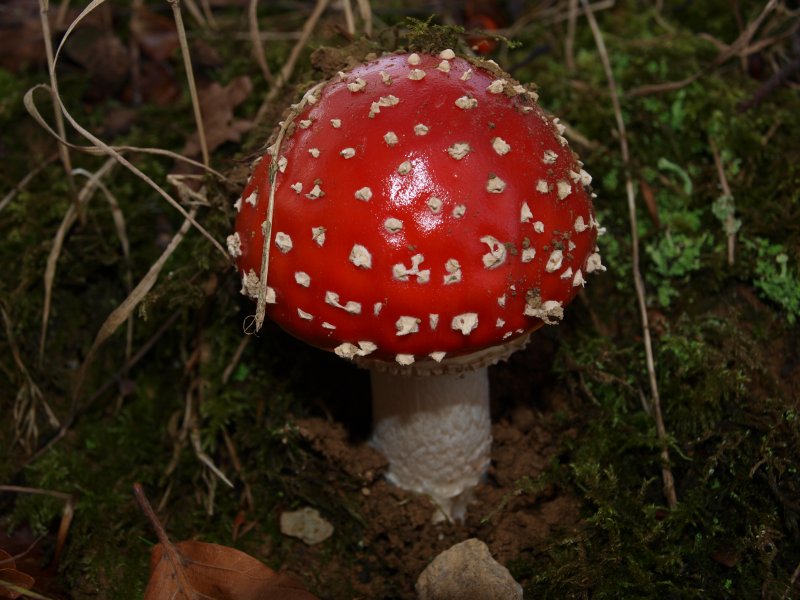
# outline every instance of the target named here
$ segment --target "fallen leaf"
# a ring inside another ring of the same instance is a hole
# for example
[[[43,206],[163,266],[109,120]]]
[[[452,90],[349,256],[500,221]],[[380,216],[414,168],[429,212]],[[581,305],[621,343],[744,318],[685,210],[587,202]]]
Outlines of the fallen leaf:
[[[87,99],[95,101],[116,95],[129,78],[131,63],[127,46],[109,28],[84,26],[73,32],[64,48],[64,55],[83,70],[81,75],[87,82],[85,93]]]
[[[249,77],[241,76],[234,79],[226,87],[214,82],[199,92],[201,110],[208,149],[210,153],[225,142],[240,142],[243,133],[247,132],[252,126],[252,122],[245,120],[238,120],[234,118],[234,109],[246,99],[252,91],[253,86]],[[189,137],[183,151],[183,155],[191,157],[200,155],[199,136],[195,133]]]
[[[656,201],[654,192],[648,183],[643,179],[639,180],[640,187],[648,212],[655,227],[660,229],[660,223],[658,206]]]
[[[218,600],[319,600],[316,596],[305,590],[301,584],[291,576],[274,571],[255,558],[236,549],[220,545],[195,541],[184,541],[174,544],[182,572],[180,576],[161,543],[155,546],[151,554],[151,575],[143,600],[191,600],[209,597]],[[181,582],[186,582],[191,589],[181,589],[185,584]]]
[[[171,18],[154,12],[142,3],[137,3],[130,23],[131,33],[144,54],[154,61],[161,62],[171,58],[179,46],[179,40],[174,20]]]
[[[5,585],[7,583],[18,588],[29,590],[33,588],[35,581],[33,577],[16,569],[16,564],[14,559],[9,553],[0,548],[0,598],[6,598],[15,599],[21,597],[22,593],[13,590]]]

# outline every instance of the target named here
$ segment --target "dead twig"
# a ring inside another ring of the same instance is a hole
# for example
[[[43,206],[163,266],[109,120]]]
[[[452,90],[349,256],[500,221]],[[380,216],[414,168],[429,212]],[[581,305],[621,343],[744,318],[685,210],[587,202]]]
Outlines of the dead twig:
[[[39,0],[40,12],[46,56],[50,78],[53,105],[56,128],[60,138],[66,139],[66,131],[63,118],[58,103],[58,83],[55,71],[55,64],[49,20],[49,0]],[[66,172],[68,185],[74,205],[78,208],[78,201],[75,184],[72,172],[72,163],[68,147],[63,144],[58,144],[58,152]],[[84,218],[79,210],[77,215],[83,224]]]
[[[326,83],[322,82],[307,91],[302,100],[294,106],[291,116],[285,119],[274,144],[270,149],[271,155],[271,163],[269,169],[269,175],[270,191],[266,218],[262,226],[262,230],[264,238],[261,265],[259,276],[259,287],[256,311],[254,319],[255,333],[260,330],[264,322],[267,300],[268,290],[267,286],[271,245],[272,222],[274,210],[275,196],[275,182],[280,154],[280,149],[287,131],[294,117],[304,109],[310,98],[316,98],[316,94]],[[327,2],[327,0],[320,0],[320,4]]]
[[[241,340],[234,353],[230,361],[223,372],[221,380],[223,384],[226,384],[229,380],[240,360],[245,350],[251,339],[251,336],[244,336]]]
[[[38,429],[39,411],[43,410],[51,427],[58,428],[60,423],[38,386],[31,376],[23,360],[16,342],[11,321],[4,305],[0,303],[0,314],[2,318],[8,345],[21,380],[12,409],[12,415],[14,426],[14,443],[19,443],[28,454],[37,443],[39,431]]]
[[[355,20],[351,0],[342,0],[342,8],[345,16],[346,28],[348,34],[352,37],[354,37],[356,33]]]
[[[137,482],[133,486],[134,495],[137,502],[152,526],[163,549],[172,567],[173,573],[178,583],[177,589],[182,590],[189,590],[193,589],[187,577],[184,565],[184,559],[170,540],[164,528],[152,507],[147,499],[141,484]]]
[[[147,273],[121,304],[109,314],[99,331],[77,374],[72,393],[73,403],[73,408],[75,407],[89,366],[92,362],[100,346],[115,332],[119,325],[126,321],[135,308],[155,284],[161,271],[169,257],[173,254],[191,228],[191,221],[187,218],[162,254],[151,266]],[[190,211],[191,218],[196,212],[195,208]]]
[[[210,165],[210,159],[204,124],[198,96],[187,38],[180,8],[180,0],[167,0],[171,5],[178,35],[191,98],[203,161],[205,165]]]
[[[687,86],[718,66],[726,62],[731,58],[738,55],[747,49],[753,36],[769,14],[778,5],[778,0],[769,0],[761,12],[744,30],[733,43],[720,53],[707,65],[695,73],[680,81],[670,82],[640,86],[625,93],[629,97],[636,97],[677,90]]]
[[[753,93],[751,97],[744,101],[740,102],[737,106],[738,112],[745,112],[758,106],[768,98],[773,93],[782,87],[800,73],[800,55],[789,62],[785,64],[777,71]]]
[[[735,217],[732,207],[728,212],[725,218],[724,228],[727,233],[727,264],[733,267],[735,260],[735,250],[736,234]],[[722,190],[725,197],[730,198],[733,202],[733,196],[727,178],[720,154],[713,138],[709,137],[709,141]]]
[[[272,103],[280,92],[283,87],[288,81],[294,71],[297,61],[319,19],[329,4],[330,0],[318,0],[311,14],[305,22],[301,35],[293,47],[287,60],[275,81],[273,86],[267,94],[264,102],[253,120],[253,126],[255,127],[259,125],[269,110]]]
[[[54,160],[59,157],[59,153],[54,153],[46,158],[19,181],[0,201],[0,211],[6,208],[16,196],[20,192],[27,187],[30,182],[45,168]]]
[[[564,44],[565,50],[565,62],[568,71],[573,72],[576,68],[574,50],[574,44],[578,9],[578,0],[569,0],[569,6],[567,28]]]
[[[248,15],[250,40],[253,46],[253,53],[265,79],[270,86],[274,86],[274,78],[266,60],[257,15],[258,0],[249,0]]]
[[[116,163],[113,159],[108,159],[105,164],[92,174],[77,195],[77,205],[73,204],[68,208],[56,233],[49,253],[43,277],[44,283],[44,297],[39,345],[39,364],[42,365],[44,361],[46,340],[48,331],[50,311],[52,302],[52,293],[58,261],[67,235],[79,216],[91,199],[95,192],[101,179],[111,172],[111,170]]]
[[[639,264],[639,246],[636,210],[635,192],[630,171],[630,157],[625,125],[622,114],[617,87],[601,31],[587,0],[581,0],[588,21],[594,37],[607,79],[619,135],[621,153],[623,162],[626,168],[626,187],[631,233],[632,259],[632,268],[641,322],[651,396],[650,402],[661,450],[663,489],[669,507],[674,508],[678,503],[674,480],[670,465],[669,444],[668,437],[662,416],[646,302],[646,291]]]
[[[361,17],[364,22],[364,31],[367,37],[371,37],[373,32],[373,21],[370,0],[357,0],[359,10]]]
[[[800,577],[800,564],[799,562],[792,574],[788,583],[787,584],[786,589],[781,597],[781,600],[787,600],[791,597],[792,591],[796,583]]]
[[[63,553],[65,543],[74,515],[75,503],[75,499],[73,495],[63,492],[22,486],[8,485],[0,485],[0,492],[28,494],[49,496],[64,501],[65,505],[63,510],[56,541],[55,551],[50,566],[54,568],[58,566],[61,557]]]
[[[33,99],[35,92],[40,89],[45,89],[56,101],[60,111],[74,129],[93,144],[94,148],[85,148],[88,152],[110,155],[156,191],[199,231],[204,235],[221,254],[230,260],[226,249],[201,226],[190,213],[168,193],[148,176],[123,156],[120,151],[108,145],[79,124],[67,109],[59,95],[52,88],[45,85],[39,84],[28,90],[23,99],[25,107],[37,122],[61,142],[72,147],[64,137],[50,127],[39,112]],[[51,71],[53,75],[61,51],[75,29],[88,15],[107,0],[91,0],[88,4],[73,21],[66,30],[56,50]],[[149,149],[153,154],[176,155],[159,149]],[[213,172],[206,163],[202,165],[205,170]]]

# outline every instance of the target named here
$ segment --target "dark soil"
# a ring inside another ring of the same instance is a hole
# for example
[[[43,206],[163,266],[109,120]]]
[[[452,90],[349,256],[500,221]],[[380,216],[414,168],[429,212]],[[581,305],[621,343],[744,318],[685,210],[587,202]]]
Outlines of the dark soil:
[[[131,162],[193,209],[212,238],[224,244],[252,157],[259,155],[284,109],[327,70],[336,71],[369,52],[450,47],[466,51],[476,40],[522,83],[538,83],[542,105],[570,127],[566,135],[595,180],[597,218],[609,231],[597,241],[609,271],[593,279],[569,307],[563,324],[538,331],[527,348],[492,369],[493,462],[464,523],[432,525],[429,501],[390,486],[383,479],[384,460],[370,448],[369,375],[334,356],[305,347],[268,323],[255,337],[241,331],[254,306],[239,294],[240,282],[230,263],[195,229],[186,236],[130,317],[91,357],[89,351],[103,324],[154,265],[184,220],[152,187],[118,164],[69,227],[62,225],[76,198],[51,135],[32,119],[24,105],[26,91],[49,80],[39,7],[31,0],[0,1],[0,544],[48,599],[129,599],[143,595],[155,533],[130,493],[140,481],[172,541],[197,540],[238,548],[274,568],[295,573],[319,598],[412,598],[415,579],[436,554],[469,537],[479,537],[532,598],[800,599],[800,101],[797,74],[800,22],[796,2],[593,2],[618,89],[632,160],[622,161],[617,118],[594,34],[583,12],[569,25],[570,1],[441,3],[449,20],[469,28],[497,24],[519,44],[429,23],[430,2],[372,0],[374,36],[349,35],[340,3],[331,3],[302,49],[292,77],[253,124],[271,85],[251,56],[246,0],[211,0],[217,29],[184,13],[203,110],[223,116],[210,120],[211,165],[226,177],[206,176],[202,196],[180,196],[166,179],[178,171],[174,158],[127,150]],[[102,3],[74,30],[57,67],[63,104],[77,121],[108,143],[198,154],[197,130],[170,3]],[[286,1],[258,3],[266,59],[273,75],[282,69],[315,3]],[[279,514],[308,505],[336,527],[332,538],[314,547],[280,533]],[[657,430],[633,269],[637,249],[666,439]],[[71,151],[78,191],[109,157]],[[80,10],[74,1],[59,26],[52,1],[50,22],[56,44]],[[678,502],[671,507],[662,485],[665,442]],[[52,283],[52,302],[45,344],[40,347],[45,290]],[[39,87],[32,97],[45,119],[53,119],[48,93]],[[44,280],[62,228],[64,236],[52,282]],[[634,247],[626,178],[635,190]],[[88,143],[74,130],[68,131],[72,143]]]
[[[363,442],[352,442],[343,423],[317,418],[295,421],[304,438],[329,461],[331,468],[342,468],[362,484],[355,508],[364,524],[359,541],[365,549],[357,560],[359,568],[352,570],[320,551],[297,544],[282,567],[297,573],[304,579],[342,585],[342,595],[331,590],[332,597],[344,597],[348,584],[362,598],[410,597],[417,577],[435,556],[458,542],[475,537],[487,543],[495,559],[504,564],[537,549],[556,532],[567,531],[578,521],[580,501],[554,485],[546,485],[534,493],[523,493],[519,482],[524,478],[534,479],[543,473],[550,462],[557,459],[557,450],[563,443],[563,437],[576,434],[564,425],[571,408],[563,390],[540,386],[546,374],[535,369],[524,369],[524,365],[542,364],[541,351],[527,350],[513,358],[518,366],[502,365],[493,370],[493,396],[498,414],[493,427],[492,464],[485,482],[477,488],[475,502],[471,505],[465,523],[432,523],[433,506],[429,500],[388,484],[380,475],[386,460]],[[534,402],[515,402],[514,397],[534,396]],[[340,490],[332,489],[327,493],[338,494]]]

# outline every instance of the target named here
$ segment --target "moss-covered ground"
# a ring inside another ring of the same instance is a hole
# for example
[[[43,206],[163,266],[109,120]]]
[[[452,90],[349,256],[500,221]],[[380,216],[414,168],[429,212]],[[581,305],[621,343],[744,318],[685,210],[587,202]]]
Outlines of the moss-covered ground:
[[[487,3],[513,44],[500,41],[491,56],[522,82],[537,82],[543,106],[569,124],[573,145],[594,177],[599,220],[608,231],[599,241],[608,272],[590,282],[559,328],[548,332],[553,367],[546,384],[564,391],[570,402],[554,419],[566,434],[547,470],[519,479],[508,494],[534,494],[546,485],[580,500],[580,519],[507,563],[531,598],[800,598],[800,77],[800,21],[797,2],[704,2],[620,2],[596,13],[617,85],[632,158],[627,167],[622,160],[608,83],[587,18],[578,15],[572,37],[567,19],[570,2]],[[57,262],[47,336],[39,358],[47,260],[73,196],[53,139],[26,113],[22,97],[31,86],[49,80],[43,63],[20,53],[0,71],[0,193],[10,192],[34,169],[40,168],[0,210],[0,484],[66,493],[74,497],[74,514],[56,573],[41,571],[42,593],[51,598],[132,598],[142,595],[154,536],[131,496],[132,483],[142,482],[174,540],[196,538],[242,548],[275,568],[291,563],[297,543],[279,534],[279,510],[311,504],[336,526],[337,534],[316,557],[343,565],[342,580],[354,579],[370,550],[359,543],[364,518],[356,508],[361,484],[299,436],[293,420],[309,415],[330,417],[346,426],[354,444],[364,443],[370,419],[341,402],[352,395],[368,406],[364,376],[290,340],[270,324],[242,348],[242,322],[254,309],[238,294],[239,280],[226,260],[196,231],[187,234],[132,317],[129,348],[123,324],[94,357],[76,396],[76,382],[99,328],[159,256],[182,222],[180,215],[144,183],[119,166],[103,181],[122,213],[130,251],[125,253],[107,196],[97,192],[67,233]],[[171,102],[135,101],[123,89],[112,90],[76,55],[59,66],[60,95],[78,122],[114,144],[180,150],[195,127],[177,48],[163,61],[168,83],[148,83],[177,91]],[[215,4],[217,31],[187,19],[191,39],[220,55],[196,65],[200,79],[225,84],[247,74],[256,90],[234,110],[241,120],[255,115],[268,87],[249,50],[245,2]],[[197,218],[218,241],[228,235],[245,159],[263,144],[269,125],[214,150],[211,164],[230,180],[206,179],[207,198]],[[36,550],[43,564],[52,559],[65,501],[56,497],[0,490],[1,540],[41,536]],[[655,369],[678,504],[669,508],[662,489],[662,447],[657,434],[632,266],[631,228],[625,185],[629,176],[636,192],[636,221]],[[296,89],[314,78],[312,50],[349,45],[342,13],[329,8],[304,49],[290,83],[267,112],[275,118]],[[429,18],[423,2],[372,1],[377,41],[389,50],[408,42],[406,17]],[[261,7],[262,31],[300,31],[314,3],[287,2]],[[134,42],[128,6],[112,5],[106,18],[124,48]],[[135,165],[160,183],[175,166],[172,160],[133,152]],[[276,36],[265,44],[267,61],[275,74],[287,60],[294,38]],[[94,173],[106,159],[72,151],[73,166]],[[337,597],[334,582],[311,582],[311,590],[321,597]],[[388,581],[394,575],[377,556],[370,567]],[[204,456],[234,483],[229,489],[202,460]],[[132,111],[124,128],[114,127],[109,115]],[[152,14],[168,18],[168,3],[150,2]],[[53,115],[44,92],[36,93],[43,115]],[[331,375],[326,384],[311,372]]]

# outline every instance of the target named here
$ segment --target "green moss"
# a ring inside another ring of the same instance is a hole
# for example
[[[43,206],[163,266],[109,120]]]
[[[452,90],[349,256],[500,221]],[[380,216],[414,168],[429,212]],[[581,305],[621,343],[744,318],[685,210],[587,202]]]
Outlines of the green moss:
[[[736,60],[708,69],[718,50],[701,32],[730,44],[741,32],[726,3],[667,3],[661,16],[630,1],[597,13],[618,84],[632,156],[630,168],[621,162],[607,84],[589,28],[579,18],[575,41],[576,71],[568,72],[562,52],[566,24],[532,20],[518,30],[519,47],[501,48],[503,65],[518,64],[515,77],[540,84],[542,103],[590,141],[575,145],[594,178],[599,219],[609,232],[598,241],[609,272],[593,280],[556,335],[560,346],[550,387],[571,391],[572,403],[558,418],[575,429],[543,476],[521,479],[514,493],[535,495],[547,484],[581,499],[582,521],[511,561],[512,573],[526,582],[526,596],[546,598],[781,598],[800,559],[800,419],[796,399],[797,331],[800,303],[797,263],[800,258],[800,102],[791,89],[780,89],[751,111],[738,108],[761,84],[742,71]],[[116,376],[126,359],[124,332],[112,336],[92,365],[71,433],[27,466],[8,419],[0,423],[0,480],[74,494],[78,504],[61,573],[76,597],[128,598],[142,593],[153,535],[130,497],[132,482],[143,482],[154,504],[162,502],[171,535],[237,545],[257,555],[267,545],[270,564],[277,567],[293,550],[279,533],[275,516],[281,508],[312,504],[336,520],[338,537],[325,552],[351,565],[362,559],[356,482],[328,464],[290,424],[288,415],[312,410],[321,393],[308,387],[309,362],[318,361],[273,329],[250,341],[228,382],[221,381],[242,339],[242,322],[252,307],[237,302],[238,279],[200,234],[190,233],[134,317],[133,349],[142,348],[174,314],[174,322],[137,364]],[[22,360],[58,416],[68,415],[76,374],[102,321],[126,297],[128,267],[135,281],[145,273],[182,220],[151,189],[118,168],[111,186],[125,214],[133,251],[130,261],[122,255],[107,204],[98,195],[88,207],[85,223],[73,227],[58,263],[45,365],[38,366],[43,271],[55,232],[70,202],[62,166],[53,161],[0,214],[1,297]],[[668,511],[661,488],[661,449],[652,418],[643,405],[650,393],[631,268],[630,224],[624,184],[630,174],[637,194],[641,268],[646,280],[657,377],[680,504]],[[55,146],[25,119],[20,99],[29,81],[0,70],[0,128],[26,152],[3,155],[2,187],[9,190]],[[115,143],[179,148],[194,125],[187,95],[170,107],[141,106],[134,127]],[[2,526],[29,525],[37,532],[54,531],[64,504],[49,497],[23,495],[3,502]],[[421,50],[458,46],[462,31],[425,24],[424,14],[407,40],[387,28],[378,37],[390,50],[405,43]],[[210,205],[199,212],[203,223],[217,240],[230,231],[231,201],[238,191],[209,180]],[[240,47],[199,31],[228,59],[211,77],[222,82],[248,72],[260,90],[264,82]],[[0,402],[10,407],[23,381],[4,333],[0,334]],[[201,449],[236,485],[231,491],[210,474],[180,430],[189,400]],[[245,507],[260,535],[234,542],[232,517]],[[300,15],[281,6],[262,6],[265,15],[289,29],[302,27]],[[137,166],[160,181],[172,169],[171,162],[137,155]],[[631,94],[637,87],[683,79],[704,71],[696,81],[667,92]],[[267,60],[276,73],[292,48],[289,42],[267,44]],[[723,197],[710,141],[718,148],[732,193]],[[297,83],[315,79],[308,48],[298,65]],[[68,106],[81,106],[78,78],[63,84]],[[338,36],[326,28],[309,46],[340,45]],[[728,234],[736,233],[736,262],[728,265],[726,247]],[[739,2],[745,21],[758,13],[763,3]],[[76,165],[93,171],[101,160],[75,154]],[[256,93],[242,106],[242,113],[257,111],[264,95]],[[55,433],[39,413],[40,445]],[[225,147],[214,164],[235,164],[234,149]],[[225,435],[234,440],[241,472],[226,447]],[[89,404],[92,391],[109,382],[108,392]],[[736,231],[725,231],[724,222],[731,213],[739,223]],[[319,482],[334,482],[340,494],[326,494]]]

